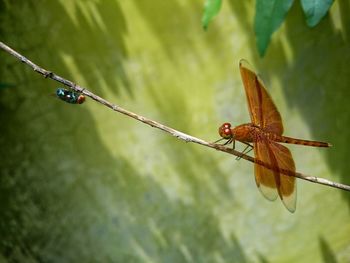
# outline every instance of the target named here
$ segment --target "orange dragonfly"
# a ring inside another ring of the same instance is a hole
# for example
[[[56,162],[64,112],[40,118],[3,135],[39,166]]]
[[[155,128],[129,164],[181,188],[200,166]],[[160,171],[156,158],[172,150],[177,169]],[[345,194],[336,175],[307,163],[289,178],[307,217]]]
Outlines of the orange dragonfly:
[[[279,196],[286,208],[293,213],[296,209],[296,177],[284,175],[281,171],[286,170],[295,173],[295,165],[290,150],[279,143],[287,143],[318,147],[330,147],[331,144],[324,142],[305,140],[282,136],[283,130],[283,126],[281,116],[271,98],[267,92],[261,79],[256,75],[247,61],[241,60],[239,66],[247,98],[249,111],[251,119],[251,123],[243,124],[236,127],[232,128],[230,123],[224,123],[219,128],[219,133],[222,138],[221,140],[226,139],[225,145],[232,142],[234,149],[236,140],[248,145],[254,149],[255,158],[268,165],[271,169],[255,163],[255,178],[257,186],[262,194],[269,200],[273,201]],[[242,153],[247,153],[246,148]],[[252,147],[249,143],[253,143]]]

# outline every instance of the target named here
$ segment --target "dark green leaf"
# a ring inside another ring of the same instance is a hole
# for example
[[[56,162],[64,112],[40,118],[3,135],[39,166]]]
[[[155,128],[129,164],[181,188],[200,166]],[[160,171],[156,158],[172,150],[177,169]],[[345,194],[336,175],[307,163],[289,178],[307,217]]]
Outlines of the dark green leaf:
[[[307,23],[309,27],[313,27],[317,25],[322,18],[324,17],[331,6],[333,2],[333,0],[301,0],[301,4],[305,14]]]
[[[204,10],[202,18],[202,25],[205,30],[207,29],[210,22],[213,18],[219,11],[221,6],[222,0],[206,0],[204,7]]]
[[[257,0],[256,6],[255,27],[255,32],[257,41],[257,45],[260,56],[263,56],[269,43],[272,33],[280,26],[287,14],[292,5],[293,0]]]

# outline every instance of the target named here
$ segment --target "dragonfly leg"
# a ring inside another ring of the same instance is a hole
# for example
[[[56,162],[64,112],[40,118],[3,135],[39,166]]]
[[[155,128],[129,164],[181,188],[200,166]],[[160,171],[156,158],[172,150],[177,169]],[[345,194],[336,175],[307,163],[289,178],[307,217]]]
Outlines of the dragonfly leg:
[[[235,147],[235,140],[232,138],[228,139],[226,139],[228,140],[221,145],[224,145],[225,146],[231,143],[233,143],[233,147],[232,148],[234,151]],[[225,139],[223,138],[220,139],[214,142],[215,143],[219,142],[220,141]]]
[[[245,155],[248,154],[253,148],[254,147],[250,144],[245,142],[241,142],[247,145],[243,151],[242,150],[241,155],[236,157],[236,160],[240,160],[244,154]]]
[[[232,141],[234,144],[234,140],[231,138],[227,140],[223,145],[227,145],[231,143]]]

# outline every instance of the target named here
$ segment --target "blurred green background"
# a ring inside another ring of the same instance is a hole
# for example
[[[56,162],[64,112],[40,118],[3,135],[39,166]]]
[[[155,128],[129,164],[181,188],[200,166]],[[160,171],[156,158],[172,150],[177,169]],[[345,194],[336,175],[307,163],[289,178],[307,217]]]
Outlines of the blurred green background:
[[[42,77],[5,52],[0,51],[0,156],[0,262],[281,262],[350,262],[350,193],[298,180],[297,212],[290,214],[279,201],[270,202],[263,198],[255,186],[253,165],[243,160],[237,162],[232,156],[196,145],[187,144],[169,135],[116,113],[89,99],[82,105],[70,105],[50,96],[59,85],[53,81]],[[237,125],[249,121],[246,100],[238,69],[238,61],[244,57],[259,71],[284,120],[286,136],[329,141],[335,146],[329,149],[319,149],[290,145],[299,172],[349,184],[350,96],[350,30],[350,1],[335,1],[328,16],[314,29],[307,28],[299,2],[295,2],[282,26],[275,34],[264,58],[258,56],[253,29],[255,1],[224,1],[222,9],[205,33],[201,27],[203,0],[145,1],[141,0],[113,1],[44,0],[18,1],[1,0],[0,5],[0,39],[40,65],[85,87],[108,100],[128,109],[182,131],[209,141],[218,140],[217,127],[226,120]]]

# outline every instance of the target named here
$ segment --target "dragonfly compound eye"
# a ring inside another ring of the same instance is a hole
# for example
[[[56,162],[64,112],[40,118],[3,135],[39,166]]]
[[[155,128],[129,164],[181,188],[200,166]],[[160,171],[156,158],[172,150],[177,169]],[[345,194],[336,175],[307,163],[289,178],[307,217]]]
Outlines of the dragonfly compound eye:
[[[221,126],[224,128],[231,128],[231,124],[229,123],[225,123]]]
[[[227,128],[225,128],[223,132],[226,137],[231,137],[232,133],[231,134],[231,129]]]

